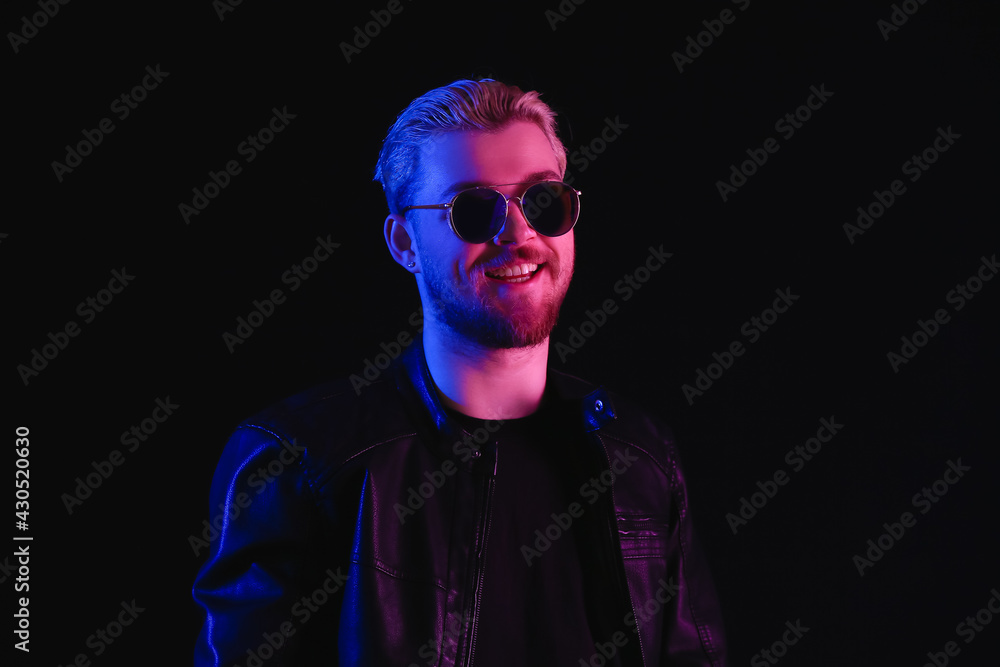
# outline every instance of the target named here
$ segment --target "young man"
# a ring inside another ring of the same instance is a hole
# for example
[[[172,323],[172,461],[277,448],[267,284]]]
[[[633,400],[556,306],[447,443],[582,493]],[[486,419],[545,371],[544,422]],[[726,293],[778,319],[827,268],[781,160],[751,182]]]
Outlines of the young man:
[[[383,233],[393,259],[415,276],[423,308],[423,330],[381,381],[359,388],[342,381],[289,399],[240,425],[225,449],[213,483],[212,505],[234,506],[195,584],[194,597],[208,612],[196,651],[196,664],[471,665],[724,665],[726,648],[714,590],[688,516],[686,490],[671,436],[661,422],[605,390],[547,368],[548,341],[572,275],[579,192],[561,182],[567,163],[551,109],[535,94],[491,80],[456,82],[418,97],[398,118],[385,140],[376,171],[390,206]]]

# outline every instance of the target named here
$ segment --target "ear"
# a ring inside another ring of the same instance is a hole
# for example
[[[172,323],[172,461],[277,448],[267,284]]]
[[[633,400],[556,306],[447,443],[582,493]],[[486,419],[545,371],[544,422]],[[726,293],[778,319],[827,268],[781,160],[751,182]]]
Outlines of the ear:
[[[402,214],[390,214],[386,219],[384,225],[384,236],[391,255],[395,261],[412,273],[419,273],[419,261],[411,225]],[[415,262],[414,268],[406,265],[411,262]]]

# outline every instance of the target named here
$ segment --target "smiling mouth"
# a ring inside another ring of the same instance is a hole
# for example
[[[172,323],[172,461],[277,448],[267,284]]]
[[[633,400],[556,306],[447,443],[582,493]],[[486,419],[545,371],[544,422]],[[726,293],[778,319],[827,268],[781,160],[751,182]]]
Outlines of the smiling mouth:
[[[488,270],[483,273],[489,278],[507,284],[523,283],[532,279],[545,264],[521,263],[508,265],[495,269]]]

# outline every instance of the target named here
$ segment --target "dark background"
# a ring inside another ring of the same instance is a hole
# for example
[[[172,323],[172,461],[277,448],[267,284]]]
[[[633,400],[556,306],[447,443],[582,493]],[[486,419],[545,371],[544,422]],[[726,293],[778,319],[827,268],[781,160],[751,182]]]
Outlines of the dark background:
[[[997,252],[997,8],[987,2],[926,2],[885,40],[877,24],[894,12],[890,3],[714,3],[644,6],[589,0],[553,28],[545,12],[559,3],[471,9],[410,1],[348,64],[340,47],[386,3],[340,7],[246,1],[220,19],[210,1],[177,5],[69,3],[15,53],[7,42],[6,214],[0,229],[6,368],[3,432],[12,450],[15,425],[31,428],[31,528],[31,537],[31,657],[9,648],[19,664],[69,664],[82,652],[96,664],[188,663],[202,616],[189,591],[206,551],[195,557],[187,537],[201,532],[213,468],[233,426],[267,404],[333,376],[356,373],[403,329],[419,301],[411,278],[389,259],[381,233],[386,204],[371,176],[381,141],[396,115],[414,96],[459,78],[490,76],[540,92],[561,116],[561,133],[570,153],[599,136],[608,117],[628,126],[584,171],[569,166],[584,197],[577,232],[577,273],[552,340],[561,342],[607,297],[620,307],[577,353],[551,364],[632,396],[674,426],[685,459],[695,519],[708,549],[726,612],[732,664],[746,664],[797,619],[810,630],[780,662],[789,665],[920,665],[951,640],[960,645],[954,665],[994,665],[1000,652],[1000,618],[966,644],[955,625],[983,608],[1000,579],[997,531],[997,310],[1000,281],[991,281],[958,312],[945,296]],[[771,305],[780,287],[800,297],[704,394],[689,402],[681,390],[741,333],[742,324]],[[288,299],[232,354],[221,337],[276,287]],[[187,225],[177,207],[234,158],[244,170]],[[886,357],[941,307],[952,319],[897,374]],[[918,521],[862,578],[851,560],[909,510]],[[715,185],[770,136],[781,148],[724,203]],[[898,177],[908,188],[864,234],[849,242],[843,227]],[[60,183],[50,165],[108,116],[116,128]],[[781,468],[790,481],[734,535],[725,518]],[[25,386],[16,370],[72,319],[82,331]],[[74,310],[124,266],[136,279],[87,325]],[[800,472],[793,472],[783,457],[832,417],[844,427]],[[674,257],[626,302],[613,286],[662,244]],[[961,136],[916,183],[900,172],[902,163],[932,144],[940,126]],[[959,459],[972,469],[924,516],[910,499]],[[62,498],[117,448],[125,461],[70,515]],[[280,276],[314,250],[317,235],[342,244],[294,293]],[[726,8],[736,19],[680,73],[672,57]],[[296,117],[249,165],[236,146],[268,123],[274,106]],[[133,453],[118,438],[166,398],[181,406]],[[158,64],[169,76],[122,121],[109,106]],[[99,656],[86,640],[133,600],[145,611]],[[790,139],[773,126],[821,85],[833,94]],[[39,5],[21,0],[4,5],[3,31],[17,31]],[[2,591],[14,607],[14,573],[4,570]]]

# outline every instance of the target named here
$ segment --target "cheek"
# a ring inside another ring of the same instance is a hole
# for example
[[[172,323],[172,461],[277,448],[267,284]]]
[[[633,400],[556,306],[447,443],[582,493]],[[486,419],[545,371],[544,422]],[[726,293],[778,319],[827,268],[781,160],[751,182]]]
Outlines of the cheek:
[[[446,276],[456,284],[463,284],[469,282],[470,276],[474,275],[473,267],[476,261],[477,255],[469,252],[469,246],[454,238],[452,233],[452,239],[440,239],[441,243],[432,251],[435,255],[440,271],[444,272]]]
[[[446,220],[443,225],[437,220],[427,220],[417,234],[417,247],[421,258],[421,262],[437,275],[451,279],[457,278],[472,261],[466,262],[463,250],[460,246],[460,242],[451,231]]]
[[[481,255],[479,252],[472,252],[468,249],[475,247],[464,244],[465,245],[464,252],[459,252],[456,264],[459,279],[463,281],[474,282],[481,273],[479,269],[474,268]]]
[[[571,274],[573,270],[575,259],[575,245],[572,231],[562,237],[555,239],[557,243],[554,248],[559,260],[561,272]]]

